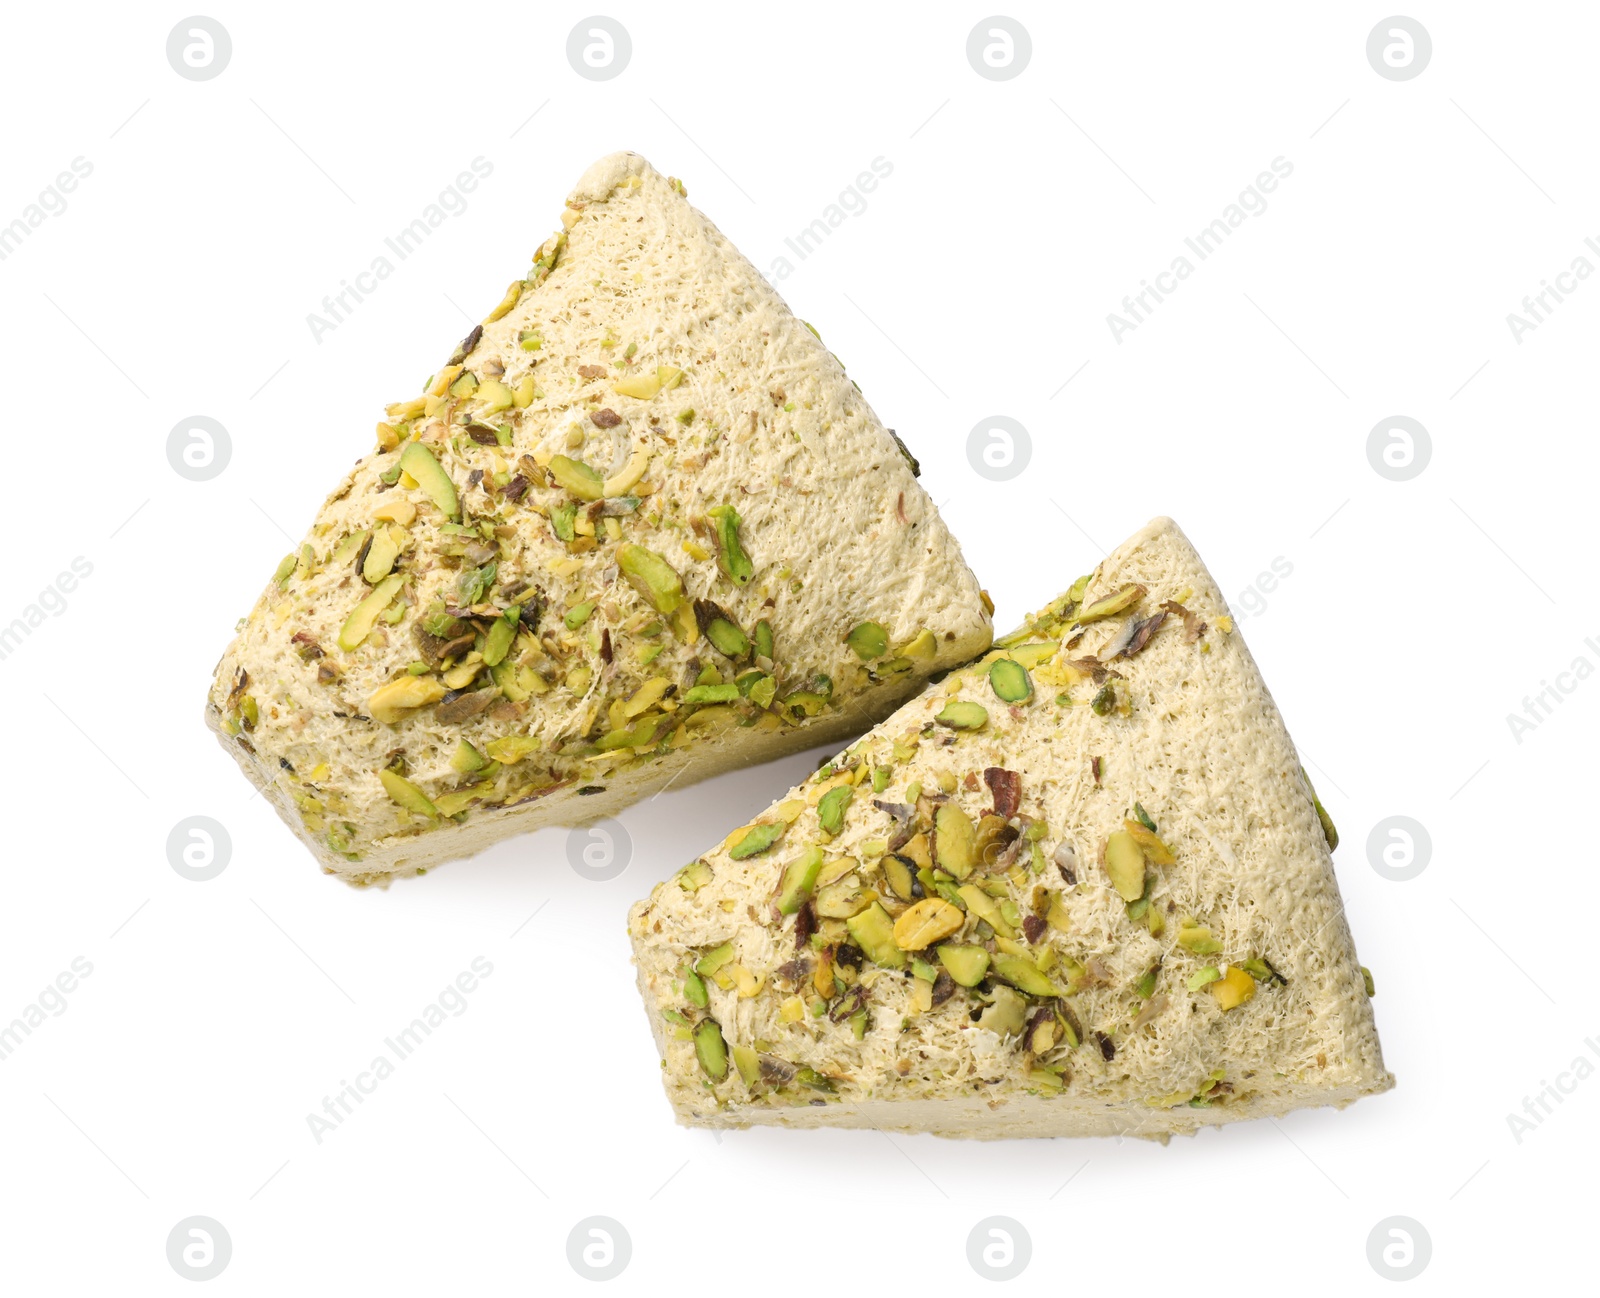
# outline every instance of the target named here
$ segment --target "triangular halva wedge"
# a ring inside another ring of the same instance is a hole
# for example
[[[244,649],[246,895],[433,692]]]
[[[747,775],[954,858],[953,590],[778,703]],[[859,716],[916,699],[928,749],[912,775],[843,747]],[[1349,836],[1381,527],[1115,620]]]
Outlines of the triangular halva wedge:
[[[1157,1138],[1316,1104],[1342,1105],[1391,1086],[1334,877],[1326,822],[1274,703],[1199,557],[1171,520],[1155,520],[987,656],[931,686],[762,815],[658,887],[629,917],[640,982],[678,1120],[690,1124],[872,1127],[976,1138],[1123,1134]]]
[[[886,715],[934,672],[981,653],[992,637],[985,600],[894,434],[884,428],[831,353],[671,181],[635,154],[614,153],[587,171],[533,265],[413,398],[388,407],[376,446],[324,503],[302,546],[282,563],[219,664],[206,715],[224,745],[328,870],[365,883],[470,854],[516,832],[597,819],[656,789],[841,738]]]

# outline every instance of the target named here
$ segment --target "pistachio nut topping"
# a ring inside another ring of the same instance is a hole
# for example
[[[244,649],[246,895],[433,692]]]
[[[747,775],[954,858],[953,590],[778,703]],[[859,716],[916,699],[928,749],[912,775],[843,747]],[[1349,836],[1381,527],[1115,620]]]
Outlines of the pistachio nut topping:
[[[1267,689],[1237,632],[1212,631],[1226,604],[1186,539],[1169,520],[1156,520],[990,652],[935,683],[634,907],[628,920],[646,1008],[662,1057],[667,1094],[680,1120],[693,1125],[857,1126],[973,1137],[1133,1134],[1156,1138],[1315,1104],[1343,1104],[1390,1087],[1372,1022],[1368,981],[1349,943],[1318,808]],[[861,619],[842,632],[849,651],[874,664],[897,642]],[[1114,704],[1097,710],[1092,687],[1114,687]]]
[[[330,495],[295,550],[274,568],[219,666],[208,698],[207,723],[325,870],[356,883],[386,882],[547,824],[584,824],[666,787],[844,738],[887,715],[931,677],[984,653],[992,637],[986,600],[903,453],[835,358],[672,182],[635,154],[604,157],[577,184],[553,229],[465,337],[441,348],[419,390],[389,402],[353,441],[366,452]],[[860,789],[806,807],[804,833],[850,834],[865,812]],[[754,866],[791,862],[789,822],[771,823],[737,849]],[[841,909],[877,890],[841,880],[829,900]],[[706,1037],[704,1078],[717,1056]],[[723,1063],[720,1085],[743,1076]]]

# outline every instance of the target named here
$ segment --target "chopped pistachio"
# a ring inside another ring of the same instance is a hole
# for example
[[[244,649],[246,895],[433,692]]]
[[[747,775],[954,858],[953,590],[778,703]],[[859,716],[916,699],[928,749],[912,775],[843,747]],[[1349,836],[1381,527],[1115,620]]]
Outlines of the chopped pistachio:
[[[1038,969],[1030,958],[1002,952],[994,955],[992,962],[992,971],[994,975],[1011,984],[1024,994],[1038,996],[1054,996],[1058,992],[1052,981]]]
[[[730,962],[734,955],[732,942],[725,942],[701,956],[694,966],[694,971],[703,977],[710,977]]]
[[[1128,583],[1112,594],[1104,597],[1083,608],[1076,616],[1076,623],[1084,624],[1115,616],[1138,602],[1146,593],[1146,587],[1136,583]]]
[[[618,548],[617,563],[622,573],[642,596],[660,613],[672,614],[685,603],[685,595],[681,579],[676,571],[660,554],[630,542]]]
[[[823,863],[824,855],[820,847],[813,846],[788,863],[783,873],[780,894],[777,905],[780,914],[795,914],[809,897]]]
[[[952,700],[936,715],[935,721],[950,728],[976,730],[981,728],[988,722],[988,712],[982,705],[972,702],[960,700]]]
[[[909,951],[919,951],[959,931],[967,918],[962,911],[942,898],[934,897],[917,901],[896,919],[893,926],[894,940],[901,949]]]
[[[405,578],[400,575],[392,575],[386,578],[361,601],[356,606],[343,625],[338,637],[339,647],[348,651],[354,651],[363,643],[378,617],[403,586]]]
[[[547,467],[550,474],[556,483],[580,499],[592,501],[602,499],[604,495],[604,481],[599,473],[583,461],[558,454],[552,457]]]
[[[1175,859],[1169,847],[1144,824],[1137,820],[1124,819],[1124,830],[1136,843],[1146,858],[1154,865],[1169,865],[1174,863]]]
[[[594,601],[585,601],[568,610],[563,619],[565,626],[570,630],[577,630],[587,621],[595,606]]]
[[[440,812],[419,787],[392,770],[382,769],[378,774],[388,796],[405,810],[432,818],[437,818]]]
[[[1209,927],[1186,923],[1180,926],[1178,937],[1178,944],[1194,954],[1213,954],[1222,950],[1222,944],[1213,934]]]
[[[1108,838],[1105,849],[1105,867],[1114,887],[1125,902],[1133,903],[1143,896],[1145,888],[1145,855],[1132,834],[1124,830],[1115,832]]]
[[[748,1046],[736,1045],[731,1048],[732,1059],[741,1079],[747,1088],[754,1088],[760,1080],[760,1063],[757,1051]]]
[[[1231,1010],[1251,999],[1256,993],[1255,981],[1241,969],[1229,966],[1223,969],[1218,979],[1210,984],[1209,989],[1222,1011]]]
[[[443,698],[446,692],[444,684],[437,678],[430,676],[412,676],[408,675],[379,687],[367,700],[367,711],[372,718],[384,724],[395,724],[414,710]]]
[[[866,621],[857,625],[846,635],[846,642],[861,660],[868,661],[883,657],[887,653],[888,645],[887,631],[877,622]]]
[[[1375,984],[1373,976],[1369,969],[1364,966],[1360,966],[1365,993],[1370,998],[1375,996]]]
[[[407,443],[400,457],[400,466],[404,472],[409,474],[428,495],[438,509],[448,517],[455,518],[459,510],[459,502],[454,484],[429,447],[419,440]]]
[[[978,1026],[1005,1038],[1021,1033],[1026,1023],[1027,1002],[1008,986],[999,985],[994,988],[993,999],[979,1017]]]
[[[451,760],[452,768],[461,773],[471,773],[482,769],[486,763],[484,757],[471,743],[464,739],[459,739]]]
[[[723,654],[731,658],[741,658],[749,652],[750,642],[741,629],[726,618],[712,617],[707,622],[703,629],[707,639]]]
[[[689,1002],[701,1008],[706,1008],[709,1002],[709,996],[703,979],[696,973],[691,970],[685,974],[684,983],[684,995]]]
[[[730,858],[737,860],[747,859],[770,849],[778,840],[787,828],[786,822],[776,821],[753,825],[747,831],[729,851]]]
[[[1208,966],[1200,969],[1190,976],[1186,982],[1187,989],[1191,992],[1199,991],[1208,984],[1222,978],[1222,972],[1214,966]]]
[[[762,619],[756,625],[754,632],[754,647],[758,656],[772,660],[774,647],[772,627],[768,620]]]
[[[731,504],[711,508],[707,513],[715,528],[719,549],[718,562],[724,573],[739,586],[747,585],[754,576],[753,563],[743,549],[740,536],[740,516]]]
[[[513,643],[520,625],[519,609],[514,607],[495,621],[487,634],[482,654],[484,664],[492,668],[502,663]]]
[[[829,790],[818,802],[817,811],[820,824],[828,833],[836,835],[842,831],[845,813],[853,797],[854,791],[850,785],[842,785]]]
[[[965,879],[979,863],[976,830],[971,818],[962,807],[953,801],[940,804],[935,814],[935,847],[938,866],[957,879]]]
[[[701,1021],[694,1030],[694,1043],[697,1058],[704,1072],[715,1082],[720,1082],[727,1076],[728,1068],[727,1048],[716,1020],[707,1018]]]
[[[512,282],[508,287],[502,299],[486,318],[487,322],[495,322],[502,318],[517,305],[525,285],[521,279]]]
[[[990,666],[989,681],[994,693],[1003,701],[1009,703],[1022,703],[1032,695],[1032,683],[1027,671],[1021,664],[1009,658],[997,658]]]
[[[484,750],[492,760],[510,765],[522,760],[540,748],[540,740],[527,734],[500,737],[487,743]]]
[[[854,941],[874,963],[887,968],[901,969],[905,967],[906,957],[895,941],[893,922],[880,903],[874,902],[863,911],[847,919],[847,926]]]
[[[729,703],[737,701],[740,696],[737,683],[721,683],[717,684],[696,685],[684,693],[680,702],[686,706],[702,704]]]
[[[297,557],[293,554],[289,554],[281,561],[274,573],[273,580],[281,585],[286,584],[290,576],[294,573],[297,566]]]

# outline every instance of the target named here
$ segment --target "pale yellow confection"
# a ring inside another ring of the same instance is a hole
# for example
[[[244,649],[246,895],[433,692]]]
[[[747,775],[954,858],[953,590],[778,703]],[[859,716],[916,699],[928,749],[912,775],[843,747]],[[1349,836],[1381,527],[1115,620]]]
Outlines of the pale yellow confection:
[[[1153,1138],[1314,1105],[1342,1106],[1390,1087],[1372,1017],[1370,975],[1357,963],[1330,857],[1338,836],[1314,794],[1267,688],[1199,557],[1173,522],[1157,518],[986,656],[928,688],[779,802],[658,887],[629,916],[638,977],[673,1110],[684,1124],[871,1127],[973,1138],[1126,1134]]]
[[[416,396],[388,405],[371,450],[327,499],[300,547],[282,561],[219,664],[206,706],[206,722],[321,864],[353,882],[376,882],[476,852],[516,832],[593,820],[657,790],[859,732],[891,711],[934,673],[980,654],[991,641],[987,602],[894,435],[881,424],[835,358],[671,180],[634,154],[614,153],[592,166],[568,200],[559,231]]]

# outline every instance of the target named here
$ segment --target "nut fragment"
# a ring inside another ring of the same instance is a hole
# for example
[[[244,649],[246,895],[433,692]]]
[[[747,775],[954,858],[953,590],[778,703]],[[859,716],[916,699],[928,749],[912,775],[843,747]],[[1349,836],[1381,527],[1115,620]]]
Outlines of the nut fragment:
[[[385,724],[394,724],[416,709],[443,698],[447,691],[441,681],[432,676],[406,676],[379,687],[367,700],[367,713],[376,720]]]
[[[923,950],[934,943],[959,931],[965,920],[963,911],[942,898],[932,897],[915,902],[895,921],[893,930],[895,942],[901,949],[909,951]]]

